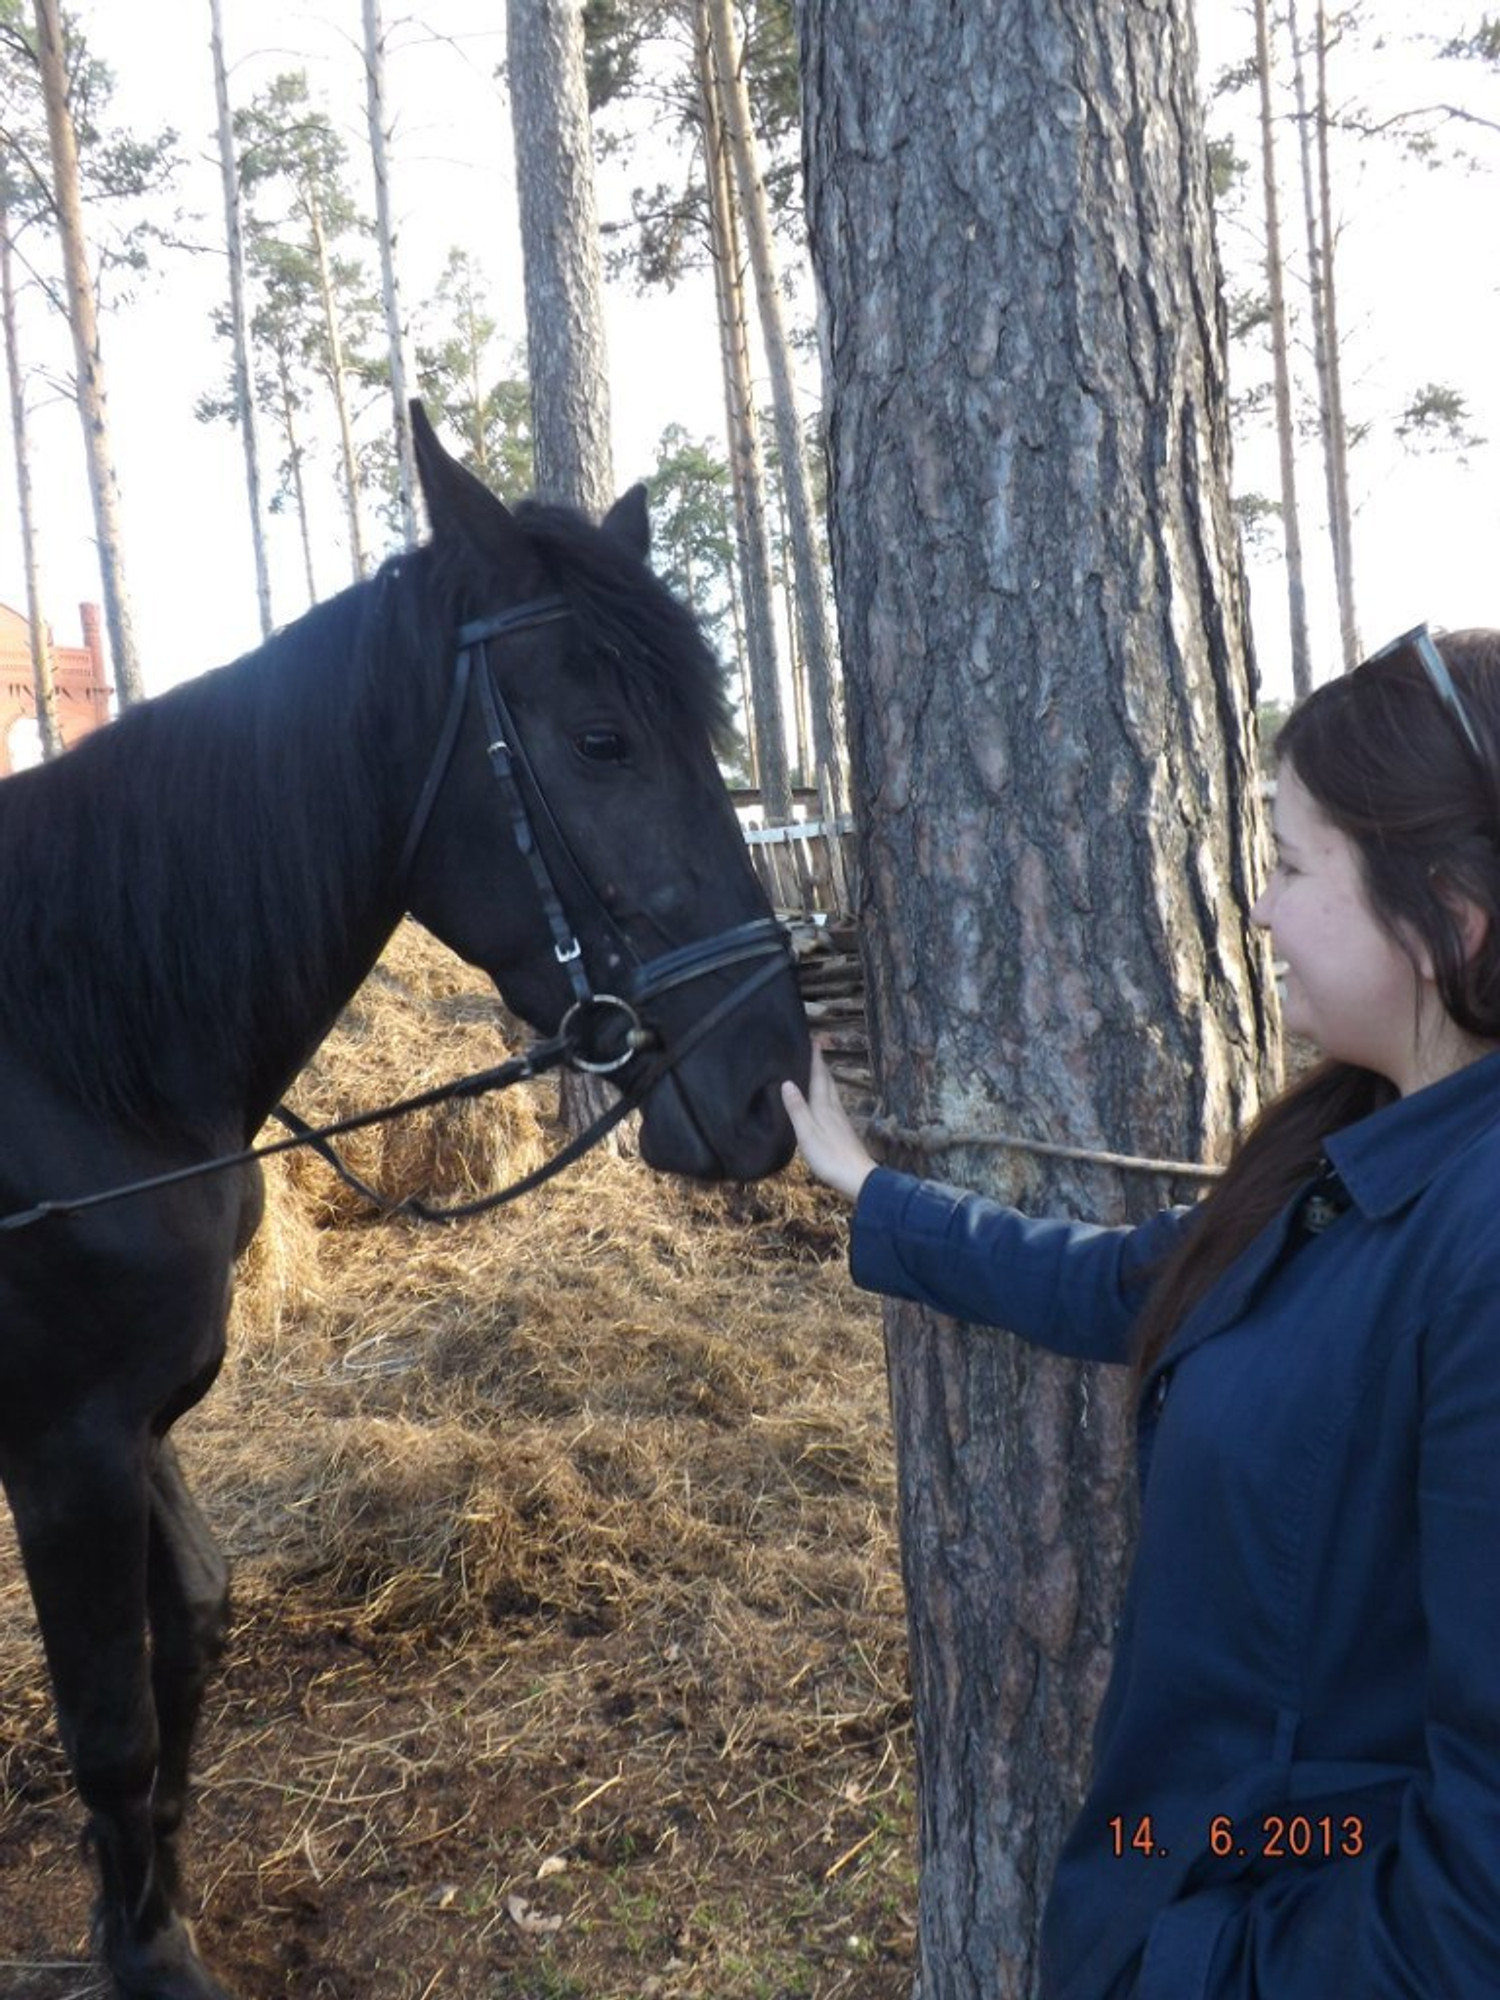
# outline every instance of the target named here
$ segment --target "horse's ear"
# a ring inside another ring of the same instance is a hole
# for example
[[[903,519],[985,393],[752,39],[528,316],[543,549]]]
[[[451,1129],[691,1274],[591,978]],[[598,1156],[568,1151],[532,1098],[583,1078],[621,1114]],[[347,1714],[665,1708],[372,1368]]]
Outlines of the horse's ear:
[[[650,529],[647,487],[642,483],[637,483],[615,502],[600,525],[642,563],[648,559],[650,548]]]
[[[420,400],[413,399],[409,405],[417,470],[434,536],[460,535],[478,549],[494,552],[498,544],[508,546],[515,534],[512,518],[502,502],[481,482],[443,448]]]

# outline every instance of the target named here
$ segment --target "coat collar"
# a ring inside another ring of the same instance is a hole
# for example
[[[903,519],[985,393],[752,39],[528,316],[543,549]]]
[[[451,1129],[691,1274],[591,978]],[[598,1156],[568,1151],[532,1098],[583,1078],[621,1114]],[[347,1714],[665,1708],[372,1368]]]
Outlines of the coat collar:
[[[1396,1101],[1332,1135],[1324,1148],[1355,1205],[1369,1220],[1389,1218],[1414,1201],[1449,1162],[1500,1119],[1500,1051],[1469,1064],[1437,1082]]]
[[[1500,1052],[1495,1052],[1410,1096],[1397,1100],[1331,1136],[1324,1147],[1356,1208],[1369,1221],[1391,1217],[1415,1200],[1458,1154],[1500,1121]],[[1189,1314],[1142,1382],[1142,1410],[1158,1407],[1164,1380],[1186,1355],[1236,1321],[1287,1250],[1294,1215],[1309,1186],[1304,1186],[1254,1243],[1227,1269]]]

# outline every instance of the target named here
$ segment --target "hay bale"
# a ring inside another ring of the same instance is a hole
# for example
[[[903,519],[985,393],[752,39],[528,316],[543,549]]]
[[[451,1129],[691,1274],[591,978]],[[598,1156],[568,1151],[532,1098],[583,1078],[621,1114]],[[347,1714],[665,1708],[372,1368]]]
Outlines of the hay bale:
[[[238,1263],[230,1319],[230,1339],[236,1344],[271,1344],[315,1306],[318,1294],[318,1232],[305,1200],[301,1198],[284,1163],[274,1160],[265,1166],[265,1211],[260,1228]]]
[[[523,1035],[482,978],[414,924],[402,924],[377,966],[288,1095],[295,1108],[312,1124],[329,1123],[503,1061]],[[413,1197],[440,1204],[470,1200],[530,1171],[546,1156],[547,1087],[532,1085],[470,1101],[453,1102],[351,1135],[338,1146],[350,1169],[396,1202]],[[230,1326],[237,1349],[271,1349],[303,1321],[316,1319],[326,1285],[346,1286],[333,1267],[325,1274],[328,1231],[372,1220],[376,1211],[311,1151],[285,1153],[265,1163],[266,1210],[261,1227],[239,1263]],[[362,1299],[375,1306],[388,1294],[387,1271],[369,1269]],[[285,1137],[280,1125],[267,1125],[262,1141]],[[375,1260],[389,1259],[387,1244]]]
[[[398,930],[377,966],[289,1094],[294,1108],[311,1124],[323,1124],[406,1097],[505,1061],[523,1037],[482,980],[418,927],[407,922]],[[349,1135],[336,1143],[350,1170],[393,1201],[461,1202],[483,1194],[539,1166],[546,1152],[535,1089],[522,1087],[476,1099],[457,1100]],[[370,1205],[310,1151],[288,1155],[291,1179],[320,1227],[369,1220]]]

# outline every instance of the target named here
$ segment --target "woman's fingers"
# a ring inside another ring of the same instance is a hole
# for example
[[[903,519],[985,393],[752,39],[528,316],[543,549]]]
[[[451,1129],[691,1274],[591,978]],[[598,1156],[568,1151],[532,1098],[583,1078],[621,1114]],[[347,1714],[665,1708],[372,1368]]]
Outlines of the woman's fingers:
[[[815,1176],[853,1198],[875,1164],[850,1121],[821,1048],[815,1045],[808,1091],[806,1095],[791,1080],[782,1084],[782,1098],[804,1159]]]

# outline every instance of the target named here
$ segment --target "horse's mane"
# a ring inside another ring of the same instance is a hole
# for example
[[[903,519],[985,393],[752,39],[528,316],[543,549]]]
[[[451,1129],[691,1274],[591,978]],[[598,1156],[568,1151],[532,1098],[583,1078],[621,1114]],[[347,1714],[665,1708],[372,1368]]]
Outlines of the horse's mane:
[[[166,1074],[237,1078],[253,1073],[267,1036],[306,1015],[309,1036],[325,1028],[327,970],[380,946],[351,935],[352,912],[375,871],[391,873],[405,828],[390,786],[391,746],[436,729],[457,624],[515,599],[515,585],[478,572],[473,557],[441,542],[389,560],[377,574],[306,614],[254,652],[131,710],[53,764],[0,783],[0,1027],[30,1059],[102,1111],[147,1125]],[[622,693],[654,731],[725,730],[728,710],[719,671],[690,614],[609,537],[564,509],[523,503],[514,516],[549,586],[568,598],[580,647],[619,677]]]
[[[224,1073],[242,1075],[272,1011],[285,1019],[307,1002],[329,946],[345,939],[340,903],[380,802],[366,781],[371,758],[367,712],[349,671],[371,584],[321,605],[253,653],[127,712],[55,763],[0,784],[0,937],[0,1021],[37,1066],[51,1071],[101,1111],[141,1121],[175,1062],[203,1067],[217,1049]]]

